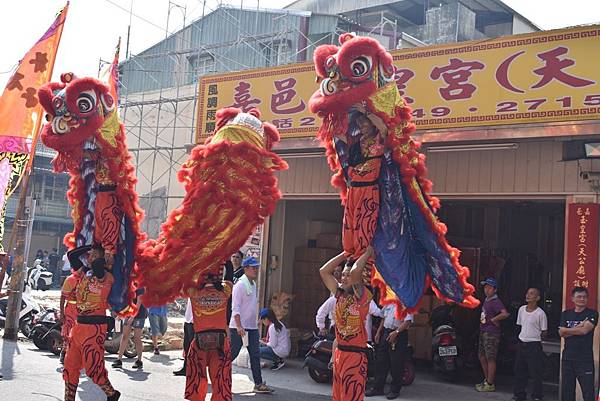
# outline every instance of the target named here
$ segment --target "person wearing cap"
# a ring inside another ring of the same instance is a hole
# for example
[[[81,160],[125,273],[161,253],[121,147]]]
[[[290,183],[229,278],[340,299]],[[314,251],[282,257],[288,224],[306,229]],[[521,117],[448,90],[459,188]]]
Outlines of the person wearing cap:
[[[260,347],[260,355],[262,359],[266,359],[272,361],[271,370],[279,370],[285,365],[284,358],[288,357],[290,352],[291,346],[289,332],[285,326],[276,316],[273,310],[268,308],[263,308],[260,312],[259,317],[262,323],[267,329],[267,336]]]
[[[258,305],[258,294],[256,282],[258,275],[259,261],[253,257],[249,257],[243,260],[242,265],[244,269],[244,273],[236,283],[233,288],[232,299],[232,314],[229,325],[231,340],[231,361],[236,359],[245,341],[249,353],[251,369],[254,383],[254,392],[259,393],[269,393],[273,391],[263,382],[260,363],[259,336],[257,319]]]
[[[484,292],[486,297],[483,303],[480,318],[480,332],[478,353],[484,376],[483,382],[476,385],[475,387],[478,392],[495,392],[496,361],[501,334],[500,321],[510,316],[502,302],[497,295],[497,281],[493,278],[487,278],[480,283],[484,288]]]

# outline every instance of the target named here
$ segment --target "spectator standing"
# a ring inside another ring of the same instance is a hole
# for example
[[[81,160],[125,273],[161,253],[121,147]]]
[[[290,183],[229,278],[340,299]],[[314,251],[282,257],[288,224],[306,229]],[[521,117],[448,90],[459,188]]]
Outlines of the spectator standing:
[[[166,333],[168,324],[167,316],[168,310],[167,305],[162,305],[148,308],[148,318],[150,326],[152,343],[153,343],[154,355],[159,355],[158,341],[159,337],[162,337]]]
[[[253,380],[255,384],[254,388],[254,392],[261,393],[269,393],[273,391],[262,380],[260,361],[259,339],[258,324],[257,325],[258,294],[256,282],[258,275],[259,261],[253,257],[248,257],[241,263],[244,269],[244,273],[234,286],[232,296],[232,316],[229,324],[231,340],[231,355],[232,361],[236,359],[241,349],[242,345],[246,345],[249,354]]]
[[[142,357],[143,349],[143,345],[141,339],[142,332],[148,312],[144,305],[141,302],[140,296],[145,292],[143,288],[136,289],[136,304],[138,308],[138,312],[135,317],[126,318],[125,321],[117,358],[112,364],[113,368],[122,368],[122,358],[130,338],[131,330],[134,334],[134,342],[138,359],[132,364],[134,369],[142,369],[143,367]]]
[[[474,386],[478,392],[495,392],[496,361],[501,334],[500,321],[506,319],[509,315],[502,302],[497,295],[497,281],[493,278],[488,278],[480,283],[484,288],[485,297],[480,318],[480,325],[479,348],[478,353],[484,376],[483,382]]]
[[[541,342],[547,331],[547,318],[545,312],[537,306],[540,299],[540,291],[536,288],[528,288],[526,295],[526,300],[527,304],[520,307],[517,318],[516,324],[521,327],[515,365],[515,381],[514,396],[511,401],[525,401],[527,397],[526,391],[528,378],[533,379],[533,388],[532,397],[533,401],[541,401],[543,398],[543,387],[542,383],[544,368],[544,355]]]
[[[272,361],[271,370],[279,370],[285,365],[284,358],[288,358],[291,347],[289,332],[283,323],[278,320],[273,310],[264,307],[261,311],[259,316],[264,326],[267,326],[267,336],[260,348],[260,358]]]
[[[48,256],[48,263],[49,269],[52,273],[53,274],[52,279],[54,287],[58,287],[60,282],[61,274],[61,273],[58,267],[58,263],[60,259],[56,248],[53,248],[51,253]]]
[[[61,278],[61,285],[63,284],[65,280],[71,273],[71,264],[67,256],[66,252],[62,257]]]
[[[598,312],[587,307],[589,295],[587,289],[582,287],[575,287],[571,292],[572,300],[575,307],[562,312],[559,330],[559,334],[564,340],[564,347],[562,355],[562,401],[576,401],[576,388],[575,381],[579,382],[582,391],[583,401],[595,401],[595,396],[594,392],[595,371],[593,355],[593,346],[594,330],[598,322]]]
[[[192,304],[190,299],[188,298],[186,307],[185,312],[184,333],[183,350],[184,363],[182,368],[172,373],[176,376],[186,376],[187,359],[187,355],[189,351],[190,346],[194,338],[195,333],[193,323],[193,317]]]
[[[365,394],[367,397],[384,394],[384,389],[388,373],[391,373],[392,381],[390,390],[387,394],[387,399],[393,399],[397,398],[401,390],[404,373],[404,360],[408,343],[408,329],[413,322],[413,317],[410,313],[401,321],[396,319],[396,305],[392,304],[383,307],[381,311],[383,316],[383,319],[378,329],[375,337],[376,349],[376,371],[374,384]]]

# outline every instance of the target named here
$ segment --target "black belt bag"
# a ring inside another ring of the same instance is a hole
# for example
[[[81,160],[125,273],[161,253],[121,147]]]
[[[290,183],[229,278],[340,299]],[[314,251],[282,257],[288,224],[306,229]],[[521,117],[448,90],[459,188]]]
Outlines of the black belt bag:
[[[208,330],[204,331],[195,333],[195,338],[198,348],[203,351],[208,351],[217,350],[222,352],[225,344],[225,339],[227,335],[226,331],[222,330]]]
[[[370,357],[372,352],[372,348],[368,347],[364,348],[355,346],[345,345],[338,344],[337,347],[340,351],[350,352],[361,353],[365,354],[368,357]]]
[[[82,324],[96,325],[99,324],[108,324],[108,331],[111,331],[114,327],[114,320],[111,316],[93,315],[77,315],[77,323]]]

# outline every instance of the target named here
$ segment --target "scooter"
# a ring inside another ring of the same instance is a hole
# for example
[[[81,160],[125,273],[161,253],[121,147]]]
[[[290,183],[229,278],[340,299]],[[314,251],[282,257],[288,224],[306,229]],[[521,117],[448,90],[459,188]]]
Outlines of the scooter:
[[[46,311],[39,314],[34,320],[34,326],[31,334],[31,338],[36,346],[37,347],[42,350],[47,350],[51,352],[55,355],[59,355],[62,349],[62,339],[61,332],[62,324],[58,316],[58,312],[54,309],[47,309]]]
[[[33,320],[36,314],[38,314],[41,310],[40,306],[25,292],[22,294],[21,307],[19,315],[19,329],[23,335],[29,338],[31,336],[31,332],[33,328]],[[8,298],[0,299],[0,327],[5,327],[6,315],[7,312]]]
[[[34,343],[39,349],[51,351],[54,355],[60,355],[62,348],[62,336],[61,334],[62,324],[58,318],[58,314],[54,309],[50,309],[39,316],[33,329],[31,337]],[[104,343],[104,348],[107,353],[112,354],[117,354],[118,352],[122,335],[122,324],[120,324],[120,319],[116,319],[115,327],[110,327]],[[130,358],[134,358],[137,354],[132,336],[130,338],[124,353],[125,357]]]
[[[104,350],[110,354],[118,354],[118,352],[123,332],[123,322],[118,317],[115,321],[114,327],[110,328],[104,343]],[[137,352],[135,346],[132,335],[131,334],[124,352],[124,356],[128,358],[133,358],[137,356]]]
[[[304,367],[308,367],[308,373],[313,380],[318,383],[328,383],[332,381],[333,375],[333,371],[330,362],[332,353],[333,339],[331,336],[320,337],[314,334],[315,341],[305,357]],[[415,376],[415,367],[412,359],[413,353],[412,345],[408,345],[406,351],[404,367],[403,385],[409,385],[413,383]],[[368,361],[367,374],[369,378],[374,376],[376,368],[375,352],[371,349],[369,353]]]
[[[447,380],[452,381],[456,380],[459,370],[462,365],[462,357],[457,342],[456,331],[452,317],[452,305],[442,305],[432,311],[431,319],[432,325],[432,353],[434,370],[441,373]]]
[[[36,260],[33,267],[29,268],[27,272],[27,283],[30,287],[32,289],[45,291],[51,288],[52,285],[53,273],[49,271],[43,266],[39,260]]]

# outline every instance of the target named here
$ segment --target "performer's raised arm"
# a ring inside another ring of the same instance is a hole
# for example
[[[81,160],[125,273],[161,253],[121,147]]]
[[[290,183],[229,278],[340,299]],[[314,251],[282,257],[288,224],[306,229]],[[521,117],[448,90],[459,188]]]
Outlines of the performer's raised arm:
[[[346,254],[343,252],[336,256],[331,259],[322,266],[319,271],[323,282],[328,289],[331,293],[335,293],[337,291],[339,284],[338,280],[335,278],[334,274],[335,268],[341,264],[346,258]]]

